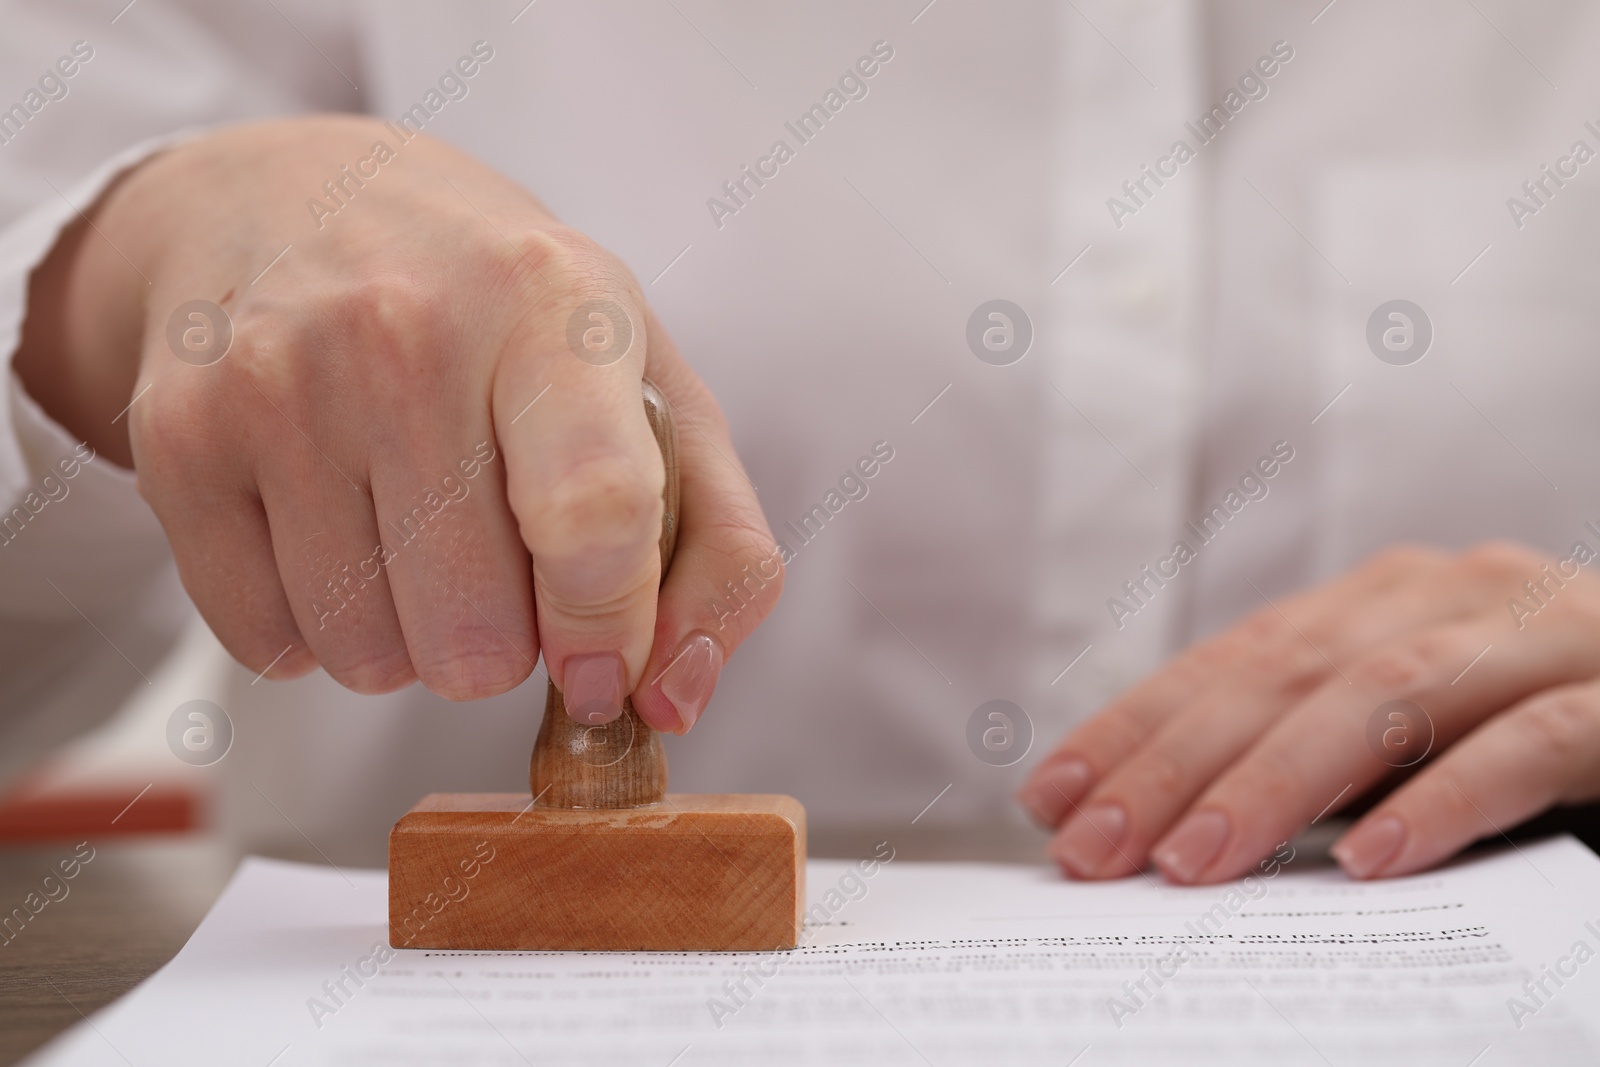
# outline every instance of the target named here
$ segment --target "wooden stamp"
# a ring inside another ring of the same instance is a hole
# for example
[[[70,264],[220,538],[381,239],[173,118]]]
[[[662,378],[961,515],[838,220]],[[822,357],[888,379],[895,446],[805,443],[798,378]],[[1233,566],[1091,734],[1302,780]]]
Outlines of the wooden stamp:
[[[799,802],[787,796],[746,794],[666,794],[666,760],[659,740],[625,699],[622,716],[600,726],[573,721],[552,682],[532,759],[528,794],[433,794],[422,799],[391,830],[389,850],[390,943],[395,947],[478,950],[775,950],[797,946],[804,903],[805,814]],[[643,401],[667,470],[661,550],[663,575],[670,562],[678,528],[677,434],[665,398],[646,380]]]

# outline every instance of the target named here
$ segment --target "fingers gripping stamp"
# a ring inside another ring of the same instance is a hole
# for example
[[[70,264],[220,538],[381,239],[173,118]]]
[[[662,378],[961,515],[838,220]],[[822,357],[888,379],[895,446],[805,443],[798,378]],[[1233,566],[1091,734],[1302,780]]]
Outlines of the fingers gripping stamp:
[[[395,947],[482,950],[772,950],[797,946],[804,903],[805,813],[798,801],[788,796],[751,794],[668,794],[665,756],[659,739],[626,700],[620,717],[599,726],[573,721],[552,681],[532,758],[529,793],[435,794],[423,798],[393,827],[389,844],[390,943]],[[663,577],[670,565],[679,524],[677,435],[669,406],[648,379],[644,384],[644,407],[665,461],[664,519],[660,543]]]

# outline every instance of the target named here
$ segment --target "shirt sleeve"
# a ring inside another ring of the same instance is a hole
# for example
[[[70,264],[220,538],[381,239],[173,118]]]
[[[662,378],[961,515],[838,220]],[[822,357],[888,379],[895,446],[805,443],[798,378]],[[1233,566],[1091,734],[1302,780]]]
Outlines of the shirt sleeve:
[[[27,309],[29,279],[68,225],[122,173],[162,150],[220,124],[305,112],[356,109],[358,68],[351,4],[304,0],[211,4],[142,0],[117,12],[102,5],[0,2],[0,68],[14,75],[0,91],[0,525],[0,780],[67,736],[107,718],[148,678],[193,611],[181,596],[162,529],[138,493],[134,475],[75,439],[40,408],[11,369]]]
[[[77,616],[80,611],[105,611],[124,606],[167,557],[160,525],[138,495],[133,473],[99,456],[49,417],[28,394],[10,364],[19,343],[27,306],[29,274],[48,254],[63,229],[77,216],[76,204],[91,204],[117,175],[185,135],[181,133],[139,144],[114,156],[93,173],[0,232],[0,344],[7,370],[4,404],[0,406],[0,619],[62,620]],[[53,599],[41,596],[40,578],[58,585],[64,594]]]

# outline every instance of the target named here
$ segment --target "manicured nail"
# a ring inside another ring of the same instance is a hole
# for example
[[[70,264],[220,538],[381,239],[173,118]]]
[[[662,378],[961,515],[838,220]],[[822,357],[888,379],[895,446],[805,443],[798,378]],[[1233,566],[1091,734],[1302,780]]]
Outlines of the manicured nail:
[[[1128,817],[1120,804],[1099,802],[1080,812],[1055,839],[1050,850],[1055,859],[1076,876],[1091,876],[1100,868],[1108,856],[1117,850],[1128,827]]]
[[[1374,821],[1362,823],[1348,832],[1329,851],[1349,875],[1356,878],[1367,878],[1384,868],[1401,852],[1406,840],[1406,827],[1395,815],[1386,815]]]
[[[625,668],[620,655],[614,652],[569,656],[566,661],[564,674],[566,685],[563,696],[568,715],[576,722],[587,724],[604,724],[616,719],[621,713],[626,679]]]
[[[1072,758],[1042,768],[1016,793],[1016,800],[1040,826],[1049,829],[1059,824],[1065,811],[1088,791],[1094,775],[1087,762],[1080,758]]]
[[[1194,814],[1182,822],[1153,853],[1156,863],[1166,874],[1180,882],[1193,882],[1221,852],[1231,833],[1231,825],[1228,815],[1221,810],[1211,809]]]
[[[678,713],[681,723],[680,733],[692,728],[711,698],[723,664],[723,652],[719,643],[709,634],[697,632],[686,638],[660,678],[659,688]]]

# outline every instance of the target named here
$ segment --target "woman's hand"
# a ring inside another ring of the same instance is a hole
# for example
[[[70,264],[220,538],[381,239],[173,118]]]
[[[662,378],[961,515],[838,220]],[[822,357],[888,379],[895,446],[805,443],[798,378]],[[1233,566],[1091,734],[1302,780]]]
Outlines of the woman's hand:
[[[358,692],[388,691],[418,679],[452,700],[496,695],[526,679],[542,651],[575,719],[605,721],[630,691],[642,716],[658,729],[685,731],[704,708],[725,659],[775,603],[782,579],[771,536],[715,402],[654,318],[629,270],[583,235],[561,225],[518,184],[426,135],[401,140],[393,126],[354,117],[315,117],[234,128],[193,140],[145,162],[110,190],[35,274],[18,372],[45,410],[112,459],[135,467],[140,488],[168,534],[186,589],[224,645],[247,667],[280,678],[319,666]],[[675,564],[657,599],[663,463],[643,412],[640,381],[646,374],[662,388],[680,425],[682,515]],[[751,601],[747,611],[726,604],[730,581]]]
[[[1085,879],[1128,875],[1152,861],[1175,882],[1204,883],[1236,878],[1308,823],[1340,809],[1428,756],[1428,762],[1357,822],[1333,848],[1345,871],[1359,878],[1415,873],[1552,806],[1600,798],[1600,580],[1588,569],[1595,549],[1580,543],[1562,560],[1548,560],[1520,546],[1493,543],[1459,554],[1417,549],[1390,550],[1343,578],[1258,612],[1223,634],[1188,650],[1073,733],[1031,774],[1018,799],[1040,822],[1056,829],[1050,852],[1069,874]]]

